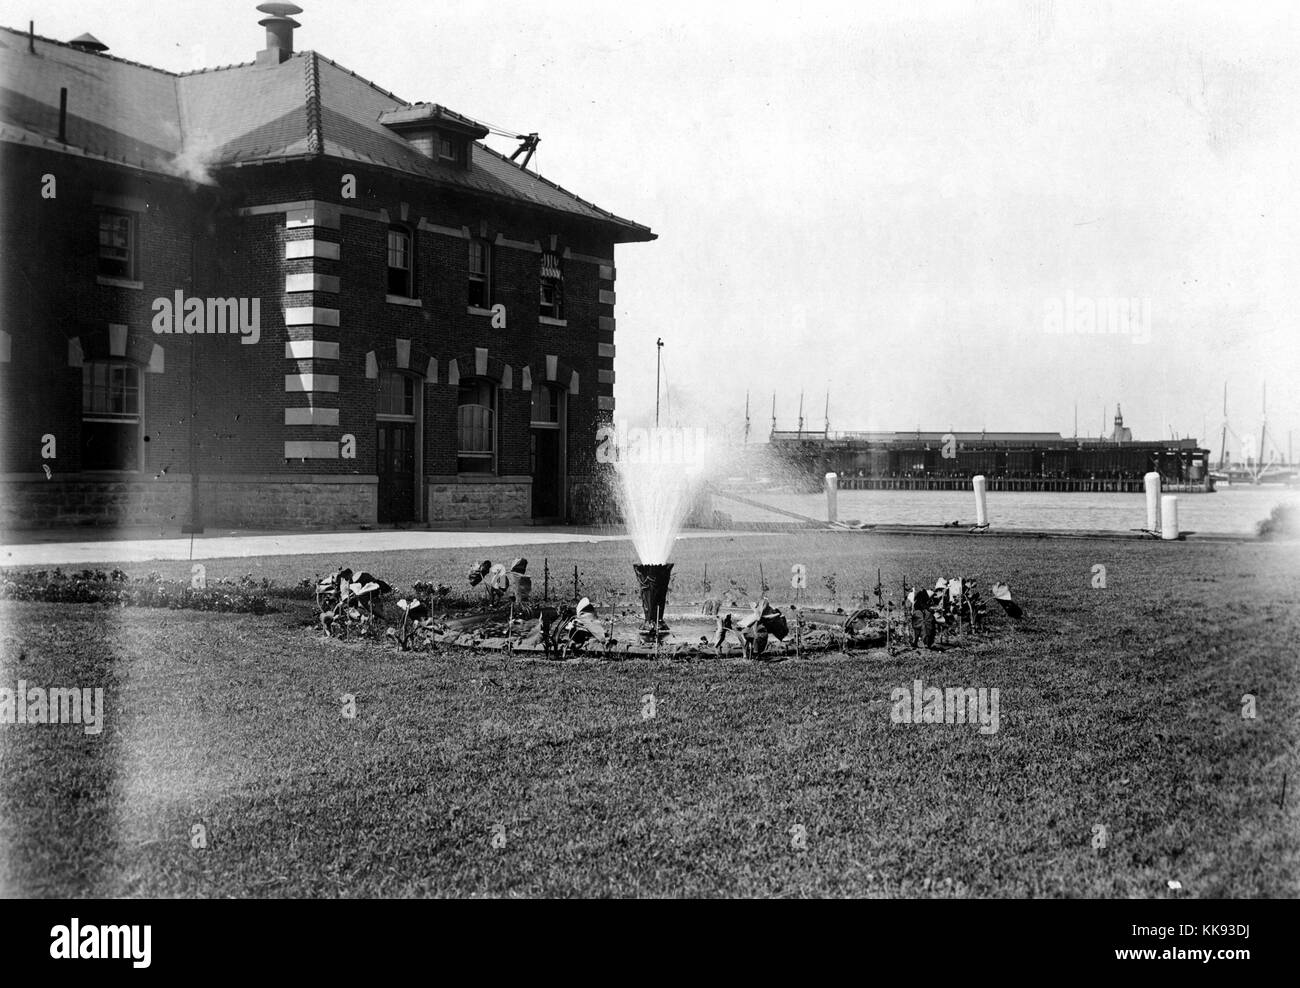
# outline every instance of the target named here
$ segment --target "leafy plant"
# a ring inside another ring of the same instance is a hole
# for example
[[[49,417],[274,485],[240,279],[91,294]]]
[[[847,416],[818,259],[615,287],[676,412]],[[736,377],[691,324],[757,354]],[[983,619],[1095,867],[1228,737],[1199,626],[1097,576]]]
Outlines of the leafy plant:
[[[316,588],[316,600],[320,609],[319,622],[328,637],[345,637],[350,634],[373,635],[377,629],[376,619],[382,616],[382,600],[392,589],[390,585],[366,572],[356,574],[349,568],[343,568],[320,581]]]
[[[402,613],[402,624],[397,627],[389,627],[385,633],[385,637],[394,640],[404,652],[424,647],[428,644],[432,633],[444,630],[429,615],[427,604],[415,597],[398,599],[395,604]]]

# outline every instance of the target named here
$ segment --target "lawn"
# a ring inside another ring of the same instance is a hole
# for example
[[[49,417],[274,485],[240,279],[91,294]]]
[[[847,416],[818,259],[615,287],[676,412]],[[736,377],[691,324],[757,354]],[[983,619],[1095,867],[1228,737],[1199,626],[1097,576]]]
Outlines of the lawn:
[[[809,587],[847,607],[880,567],[886,586],[956,574],[1008,581],[1027,614],[1018,624],[995,612],[982,636],[951,639],[942,650],[821,655],[771,664],[709,659],[558,662],[455,651],[415,656],[367,643],[322,640],[306,601],[283,596],[267,616],[0,602],[0,684],[104,686],[108,713],[103,734],[87,737],[78,726],[0,726],[0,890],[9,895],[131,896],[724,895],[751,896],[1294,896],[1300,893],[1297,757],[1300,716],[1300,573],[1294,546],[789,533],[679,542],[672,600],[680,607],[705,596],[704,581],[752,600],[760,579],[788,588],[791,564],[806,564]],[[484,552],[396,553],[346,559],[303,557],[205,562],[208,581],[251,573],[286,588],[344,563],[379,574],[403,590],[419,579],[461,587],[470,562],[529,554],[537,590],[545,557],[559,587],[571,588],[576,564],[582,591],[604,602],[634,586],[625,542]],[[964,724],[893,724],[889,693],[920,678],[928,685],[999,689],[1000,728],[991,736]],[[189,579],[187,562],[124,568]],[[1256,696],[1256,718],[1242,717],[1244,693]]]

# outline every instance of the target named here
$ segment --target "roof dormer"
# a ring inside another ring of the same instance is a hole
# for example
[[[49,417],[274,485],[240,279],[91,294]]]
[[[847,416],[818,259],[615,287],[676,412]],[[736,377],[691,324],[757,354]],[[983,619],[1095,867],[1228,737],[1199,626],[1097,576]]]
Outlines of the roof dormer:
[[[487,137],[489,130],[479,123],[436,104],[421,103],[380,113],[379,122],[400,135],[425,156],[444,165],[468,170],[472,163],[473,141]]]

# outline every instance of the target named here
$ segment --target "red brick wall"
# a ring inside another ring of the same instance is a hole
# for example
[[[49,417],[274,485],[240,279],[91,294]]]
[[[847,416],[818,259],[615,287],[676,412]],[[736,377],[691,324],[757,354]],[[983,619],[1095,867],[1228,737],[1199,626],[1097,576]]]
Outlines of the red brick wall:
[[[609,229],[514,204],[423,185],[381,171],[322,162],[253,167],[225,172],[218,189],[194,189],[174,180],[9,143],[0,152],[5,184],[0,222],[2,328],[12,336],[11,360],[0,364],[0,475],[41,474],[40,437],[49,432],[59,440],[54,472],[76,474],[80,469],[80,370],[68,366],[68,336],[79,336],[90,351],[111,322],[130,326],[132,356],[144,362],[155,343],[165,350],[165,372],[140,375],[145,389],[145,460],[136,482],[160,473],[216,475],[374,475],[377,381],[366,377],[366,353],[374,351],[381,367],[392,365],[397,338],[412,340],[411,371],[423,374],[429,355],[437,359],[438,376],[424,387],[424,474],[443,478],[456,473],[455,388],[447,383],[448,361],[460,357],[462,377],[478,346],[513,369],[513,387],[500,393],[497,473],[504,478],[529,473],[529,394],[520,387],[523,367],[543,368],[548,353],[580,375],[580,394],[569,399],[569,475],[587,474],[597,421],[597,393],[612,394],[612,386],[598,386],[597,370],[613,363],[597,356],[597,343],[614,339],[598,318],[612,316],[612,306],[598,302],[599,289],[612,287],[593,262],[565,260],[565,327],[540,324],[537,314],[539,254],[506,246],[493,247],[493,301],[506,305],[509,323],[504,331],[466,310],[466,240],[426,230],[416,232],[416,289],[422,308],[389,304],[386,295],[386,223],[345,213],[337,229],[286,229],[284,213],[237,215],[241,208],[316,200],[371,212],[386,209],[395,223],[405,201],[412,227],[422,217],[433,224],[548,246],[598,258],[614,257]],[[256,297],[261,299],[261,336],[257,345],[243,345],[237,336],[152,334],[152,301],[178,289],[188,296]],[[140,290],[97,285],[96,191],[141,197],[150,203],[141,223]],[[315,339],[340,343],[340,360],[295,360],[285,357],[285,342],[303,332],[284,327],[285,275],[308,271],[339,276],[341,293],[293,293],[293,304],[338,308],[340,326],[307,330]],[[303,394],[285,394],[284,375],[295,372],[339,374],[340,392],[315,396],[316,404],[340,409],[339,426],[285,426],[284,409],[308,404]],[[285,441],[336,440],[348,432],[357,438],[357,459],[285,460]],[[341,259],[285,260],[285,241],[314,238],[339,242]],[[358,199],[339,198],[341,175],[356,174]],[[41,199],[41,175],[57,176],[57,199]],[[209,523],[220,519],[220,504],[207,506]]]

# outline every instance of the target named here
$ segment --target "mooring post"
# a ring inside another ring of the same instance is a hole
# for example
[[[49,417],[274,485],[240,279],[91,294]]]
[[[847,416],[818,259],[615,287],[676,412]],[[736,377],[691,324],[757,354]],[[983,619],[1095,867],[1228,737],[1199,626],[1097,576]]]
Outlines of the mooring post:
[[[836,473],[830,472],[825,475],[825,481],[827,500],[827,507],[828,523],[833,524],[838,522],[837,501],[838,478]]]
[[[1162,495],[1160,511],[1160,532],[1162,540],[1176,540],[1179,536],[1178,513],[1178,497],[1174,495]]]
[[[1154,533],[1160,530],[1161,474],[1152,470],[1144,475],[1144,482],[1146,501],[1146,525],[1147,531]]]
[[[985,475],[976,475],[972,481],[976,504],[976,524],[980,527],[988,527],[986,500],[987,481]]]

